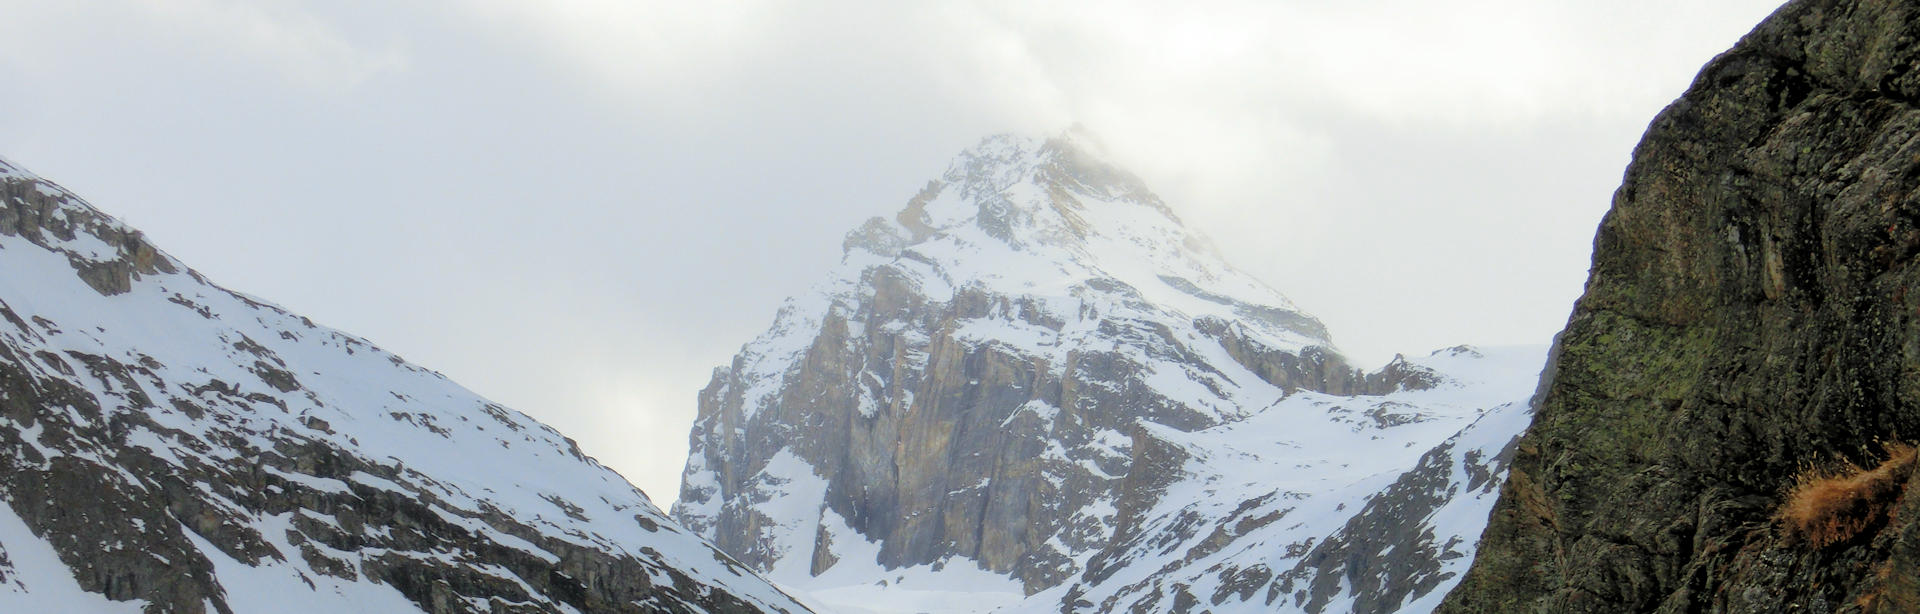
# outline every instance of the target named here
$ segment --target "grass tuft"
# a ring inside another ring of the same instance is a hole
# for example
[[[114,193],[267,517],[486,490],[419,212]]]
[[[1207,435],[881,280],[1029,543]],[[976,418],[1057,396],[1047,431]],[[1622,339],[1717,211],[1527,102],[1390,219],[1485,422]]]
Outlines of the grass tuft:
[[[1914,467],[1916,455],[1914,447],[1899,443],[1886,444],[1887,459],[1871,470],[1849,463],[1835,469],[1805,471],[1788,493],[1785,503],[1777,515],[1791,541],[1821,548],[1848,541],[1866,531],[1883,523],[1898,500]]]

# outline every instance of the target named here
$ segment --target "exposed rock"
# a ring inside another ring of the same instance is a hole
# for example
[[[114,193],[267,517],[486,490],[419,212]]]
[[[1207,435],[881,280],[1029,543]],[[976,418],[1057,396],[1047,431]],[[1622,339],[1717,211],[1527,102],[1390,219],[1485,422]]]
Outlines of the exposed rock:
[[[1788,541],[1772,516],[1803,469],[1850,461],[1870,467],[1886,441],[1910,441],[1920,430],[1920,269],[1920,25],[1920,4],[1877,0],[1821,0],[1790,2],[1702,71],[1689,90],[1652,122],[1596,238],[1592,276],[1555,350],[1558,366],[1546,382],[1533,426],[1522,440],[1473,569],[1441,610],[1447,612],[1910,612],[1917,604],[1913,496],[1879,528],[1825,549]]]

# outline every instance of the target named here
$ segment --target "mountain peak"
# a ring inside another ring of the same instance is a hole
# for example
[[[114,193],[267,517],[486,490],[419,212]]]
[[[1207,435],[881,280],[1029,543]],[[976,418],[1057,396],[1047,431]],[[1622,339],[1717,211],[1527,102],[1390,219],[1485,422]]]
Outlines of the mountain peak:
[[[858,247],[887,257],[939,234],[974,228],[1013,248],[1035,245],[1069,245],[1099,234],[1120,235],[1151,231],[1152,240],[1208,252],[1207,241],[1191,234],[1165,204],[1136,176],[1109,161],[1098,139],[1077,125],[1054,136],[1045,138],[1007,134],[990,136],[957,155],[938,179],[931,181],[892,218],[875,217],[848,235],[844,247],[850,251]]]
[[[945,181],[990,189],[1003,188],[1022,179],[1038,178],[1065,185],[1075,185],[1103,192],[1133,193],[1150,198],[1150,193],[1138,178],[1111,162],[1103,144],[1095,135],[1081,127],[1075,126],[1052,136],[1043,138],[1013,134],[1002,134],[986,137],[957,156],[943,175]]]
[[[1278,292],[1227,264],[1204,236],[1186,227],[1138,177],[1107,160],[1096,137],[1077,125],[1048,139],[1005,134],[988,137],[956,156],[941,177],[930,182],[892,218],[873,217],[846,236],[844,264],[848,272],[891,263],[932,271],[918,276],[922,289],[943,297],[969,285],[1004,294],[1074,294],[1111,289],[1131,298],[1176,309],[1190,318],[1213,316],[1253,324],[1277,346],[1295,350],[1309,345],[1333,347],[1324,326]]]
[[[747,565],[836,606],[869,607],[870,587],[886,587],[882,601],[911,602],[964,585],[971,610],[1004,606],[1053,611],[1163,609],[1169,594],[1225,595],[1189,577],[1219,578],[1211,545],[1179,552],[1177,544],[1260,536],[1242,544],[1266,552],[1301,550],[1336,536],[1334,525],[1360,510],[1395,467],[1411,467],[1425,448],[1531,387],[1527,381],[1486,398],[1446,368],[1471,360],[1403,359],[1374,375],[1351,368],[1332,346],[1324,325],[1264,284],[1228,265],[1133,175],[1110,162],[1083,129],[1048,138],[995,135],[966,150],[892,217],[874,217],[847,237],[844,259],[823,284],[786,302],[767,331],[747,344],[702,390],[675,518]],[[1392,545],[1371,526],[1348,533],[1314,560],[1350,560],[1349,553],[1395,551],[1461,554],[1451,545],[1414,545],[1424,535],[1465,535],[1417,530]],[[1353,573],[1301,566],[1279,580],[1263,565],[1247,568],[1245,594],[1293,595],[1267,583],[1319,577],[1317,592],[1331,594]],[[1251,482],[1242,497],[1220,489],[1277,468],[1306,477],[1279,490]],[[1476,443],[1460,447],[1459,463],[1493,454]],[[1455,457],[1437,452],[1433,472],[1451,476]],[[1438,577],[1422,568],[1382,572],[1395,577]],[[1168,569],[1188,569],[1166,584],[1145,576]],[[1316,495],[1315,509],[1276,522]],[[1368,391],[1390,395],[1365,400],[1340,396]],[[1364,464],[1340,458],[1365,447]]]

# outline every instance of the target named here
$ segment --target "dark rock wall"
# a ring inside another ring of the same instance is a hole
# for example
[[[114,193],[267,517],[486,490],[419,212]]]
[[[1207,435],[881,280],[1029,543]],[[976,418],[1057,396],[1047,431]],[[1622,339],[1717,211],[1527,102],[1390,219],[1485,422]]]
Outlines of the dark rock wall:
[[[1914,441],[1920,431],[1920,169],[1920,2],[1815,0],[1790,3],[1702,71],[1690,89],[1652,123],[1598,232],[1590,281],[1554,352],[1559,365],[1543,386],[1534,424],[1519,446],[1473,570],[1440,610],[1444,612],[1639,612],[1914,611],[1917,528],[1911,499],[1883,523],[1852,540],[1825,548],[1788,544],[1772,517],[1801,468],[1847,460],[1871,466],[1885,441]]]

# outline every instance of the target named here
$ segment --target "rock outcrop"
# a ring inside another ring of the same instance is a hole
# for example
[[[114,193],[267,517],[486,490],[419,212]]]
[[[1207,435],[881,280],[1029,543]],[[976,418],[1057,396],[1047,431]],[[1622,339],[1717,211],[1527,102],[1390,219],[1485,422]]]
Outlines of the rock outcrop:
[[[1896,444],[1920,435],[1920,127],[1920,3],[1883,0],[1799,0],[1784,6],[1729,51],[1709,63],[1686,93],[1653,121],[1598,232],[1590,281],[1556,347],[1533,424],[1519,445],[1473,569],[1444,605],[1442,612],[1913,612],[1920,604],[1914,578],[1920,577],[1920,500],[1906,481],[1883,507],[1858,509],[1853,530],[1824,545],[1794,539],[1776,518],[1797,482],[1849,463],[1871,468]]]
[[[807,609],[667,518],[636,489],[552,429],[349,335],[208,282],[130,229],[57,186],[0,161],[0,501],[0,611],[255,612],[803,612]]]

